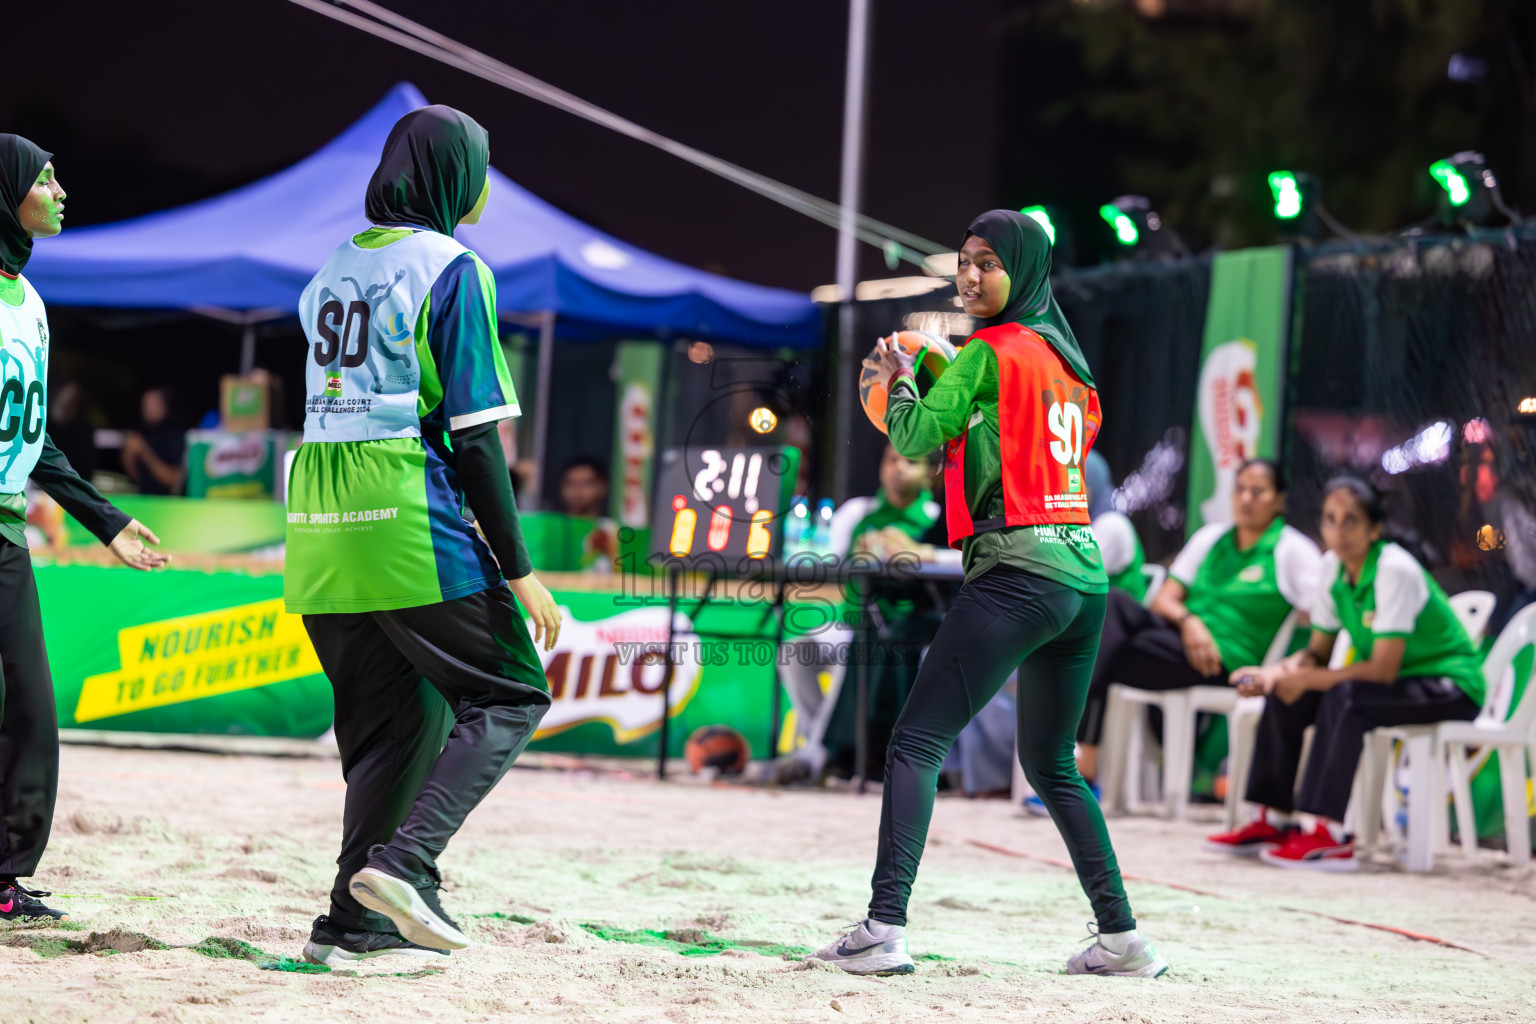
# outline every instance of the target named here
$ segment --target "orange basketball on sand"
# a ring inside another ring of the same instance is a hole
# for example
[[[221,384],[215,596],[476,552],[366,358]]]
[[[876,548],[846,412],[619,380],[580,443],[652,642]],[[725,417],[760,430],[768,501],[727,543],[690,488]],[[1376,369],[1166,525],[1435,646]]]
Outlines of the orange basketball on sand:
[[[751,754],[750,746],[740,732],[728,726],[713,725],[698,728],[686,741],[684,754],[692,770],[696,775],[706,767],[714,767],[723,775],[739,774],[745,770]]]
[[[956,358],[958,350],[945,339],[922,331],[900,331],[891,337],[915,358],[915,373],[919,394],[924,394]],[[860,402],[871,423],[884,434],[887,429],[884,423],[889,394],[885,384],[877,383],[878,371],[867,367],[862,370],[859,385]]]

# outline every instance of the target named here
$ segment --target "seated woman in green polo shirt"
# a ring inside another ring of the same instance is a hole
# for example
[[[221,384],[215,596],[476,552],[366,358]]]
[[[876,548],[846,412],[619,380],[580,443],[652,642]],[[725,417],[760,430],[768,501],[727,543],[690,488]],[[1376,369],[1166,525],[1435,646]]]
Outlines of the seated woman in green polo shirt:
[[[1236,831],[1210,837],[1208,847],[1236,854],[1259,854],[1265,862],[1281,867],[1348,872],[1357,868],[1352,839],[1342,828],[1365,733],[1378,727],[1474,719],[1486,694],[1480,659],[1442,589],[1407,550],[1383,538],[1384,511],[1380,494],[1363,480],[1340,476],[1326,486],[1321,529],[1328,548],[1312,610],[1312,635],[1308,648],[1273,666],[1236,668],[1231,677],[1242,694],[1266,696],[1246,798],[1259,808],[1254,820]],[[1356,656],[1342,669],[1327,668],[1338,631],[1347,630]],[[1316,728],[1300,791],[1292,794],[1307,727]],[[1290,817],[1295,810],[1316,816],[1311,832],[1300,831]]]
[[[1112,589],[1087,704],[1078,730],[1078,765],[1085,778],[1095,779],[1107,689],[1115,682],[1147,690],[1175,690],[1197,685],[1224,685],[1232,667],[1260,663],[1279,628],[1294,607],[1304,609],[1314,590],[1322,556],[1313,541],[1283,521],[1286,484],[1279,464],[1267,459],[1249,459],[1235,475],[1231,524],[1208,524],[1196,531],[1170,567],[1169,576],[1148,610],[1127,592]]]

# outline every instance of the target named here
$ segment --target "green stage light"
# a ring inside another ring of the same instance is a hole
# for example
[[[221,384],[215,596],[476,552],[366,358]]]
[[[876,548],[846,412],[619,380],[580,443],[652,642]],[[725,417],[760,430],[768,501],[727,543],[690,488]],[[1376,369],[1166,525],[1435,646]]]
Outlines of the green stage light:
[[[1136,245],[1140,237],[1138,228],[1132,219],[1124,212],[1116,206],[1111,204],[1105,204],[1099,208],[1100,215],[1113,230],[1119,243],[1126,246],[1132,246]]]
[[[1454,207],[1464,206],[1470,199],[1472,194],[1466,177],[1448,160],[1443,159],[1435,162],[1429,167],[1429,173],[1445,192],[1449,203]]]
[[[1054,246],[1057,236],[1055,227],[1044,206],[1035,205],[1023,208],[1018,212],[1037,221],[1044,229],[1050,241]]]
[[[1292,220],[1300,216],[1303,210],[1303,199],[1301,187],[1296,174],[1290,171],[1276,171],[1269,174],[1268,181],[1274,200],[1274,213],[1277,219]]]

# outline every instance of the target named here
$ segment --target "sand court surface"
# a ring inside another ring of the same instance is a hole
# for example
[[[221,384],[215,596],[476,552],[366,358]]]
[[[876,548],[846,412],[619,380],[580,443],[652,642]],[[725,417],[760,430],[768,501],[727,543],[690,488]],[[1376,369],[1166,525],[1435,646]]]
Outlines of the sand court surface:
[[[165,1022],[469,1022],[515,1020],[573,1022],[1068,1021],[1528,1021],[1536,1018],[1536,871],[1508,867],[1497,853],[1443,855],[1436,874],[1410,877],[1384,855],[1353,876],[1288,873],[1201,850],[1208,824],[1121,817],[1110,822],[1140,924],[1173,966],[1159,981],[1070,977],[1059,973],[1091,916],[1050,822],[1023,816],[1005,802],[940,799],[908,926],[916,976],[860,979],[798,957],[832,939],[866,905],[879,795],[745,789],[610,772],[514,769],[471,818],[443,859],[444,903],[477,944],[438,963],[393,956],[316,974],[291,970],[331,884],[344,789],[335,758],[266,757],[67,746],[52,845],[34,884],[54,890],[74,919],[67,927],[0,930],[0,1020],[10,1024]],[[1411,939],[1367,924],[1403,929],[1455,945]]]

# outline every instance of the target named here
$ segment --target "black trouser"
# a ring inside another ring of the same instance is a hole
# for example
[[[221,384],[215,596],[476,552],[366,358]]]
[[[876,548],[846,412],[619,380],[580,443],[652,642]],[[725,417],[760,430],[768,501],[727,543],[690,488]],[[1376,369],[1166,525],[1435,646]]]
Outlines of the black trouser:
[[[1226,685],[1229,670],[1223,668],[1216,676],[1203,676],[1189,664],[1179,629],[1147,609],[1125,592],[1112,588],[1109,593],[1101,640],[1089,690],[1086,709],[1077,732],[1079,742],[1096,745],[1100,742],[1108,690],[1111,684],[1120,683],[1144,690],[1161,691],[1182,689],[1198,685]]]
[[[0,879],[34,874],[50,835],[59,778],[59,739],[53,687],[44,641],[38,593],[27,549],[0,539]]]
[[[1378,727],[1425,724],[1448,720],[1472,720],[1479,712],[1479,706],[1450,680],[1435,678],[1400,678],[1392,683],[1344,682],[1325,692],[1305,692],[1292,704],[1268,696],[1258,728],[1246,798],[1250,802],[1285,812],[1297,810],[1341,822],[1345,816],[1366,733]],[[1316,729],[1300,789],[1293,793],[1306,728],[1315,724]]]
[[[505,586],[447,602],[391,611],[304,616],[304,623],[335,694],[335,732],[347,785],[341,850],[329,916],[344,928],[392,932],[390,920],[363,907],[349,894],[350,877],[367,864],[369,848],[378,843],[419,859],[428,873],[436,876],[436,859],[470,812],[497,783],[525,747],[550,704],[541,664],[520,612]]]
[[[1001,565],[965,584],[936,634],[894,730],[888,752],[870,918],[904,926],[907,904],[926,840],[940,766],[962,729],[1018,668],[1018,746],[1023,770],[1063,837],[1102,932],[1120,932],[1135,927],[1100,807],[1075,767],[1072,736],[1081,715],[1101,629],[1105,599]]]

